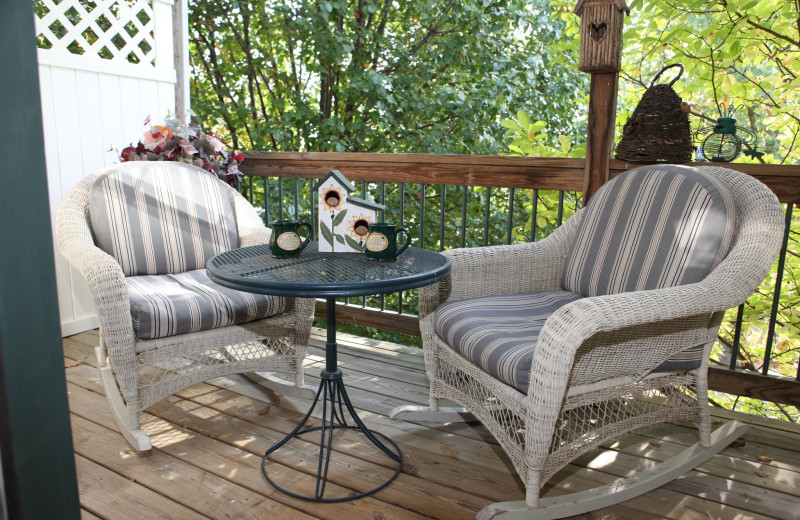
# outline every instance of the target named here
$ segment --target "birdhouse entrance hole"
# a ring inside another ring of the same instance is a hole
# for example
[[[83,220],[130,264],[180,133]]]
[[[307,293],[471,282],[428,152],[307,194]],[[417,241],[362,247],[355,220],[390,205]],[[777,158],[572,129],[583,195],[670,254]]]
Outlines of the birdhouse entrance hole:
[[[341,194],[336,190],[330,190],[325,193],[324,199],[328,206],[332,208],[338,207],[341,201]]]
[[[608,27],[604,21],[599,24],[591,23],[589,29],[589,35],[595,42],[599,42],[606,35]]]
[[[364,219],[360,219],[353,223],[353,230],[357,235],[361,237],[365,237],[369,232],[369,222]]]

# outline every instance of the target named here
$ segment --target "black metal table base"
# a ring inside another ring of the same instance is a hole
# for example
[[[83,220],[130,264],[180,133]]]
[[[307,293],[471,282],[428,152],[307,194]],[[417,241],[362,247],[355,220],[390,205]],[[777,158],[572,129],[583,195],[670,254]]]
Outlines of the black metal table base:
[[[374,493],[384,488],[394,480],[402,470],[403,458],[399,446],[387,436],[379,432],[368,429],[358,416],[347,394],[342,378],[342,372],[337,369],[333,371],[322,371],[321,376],[322,380],[315,398],[306,415],[290,433],[267,450],[262,460],[262,472],[267,481],[278,490],[290,496],[300,499],[319,502],[341,502],[360,498]],[[382,484],[368,491],[342,497],[324,498],[333,439],[333,431],[337,429],[350,429],[361,433],[376,447],[398,465],[393,474]],[[268,457],[292,439],[306,433],[320,430],[319,460],[316,476],[316,484],[314,496],[301,495],[286,489],[274,482],[268,473],[267,466]],[[318,426],[303,428],[320,400],[322,401],[322,424]],[[350,417],[353,424],[348,423],[345,410]],[[385,439],[393,449],[380,440]]]

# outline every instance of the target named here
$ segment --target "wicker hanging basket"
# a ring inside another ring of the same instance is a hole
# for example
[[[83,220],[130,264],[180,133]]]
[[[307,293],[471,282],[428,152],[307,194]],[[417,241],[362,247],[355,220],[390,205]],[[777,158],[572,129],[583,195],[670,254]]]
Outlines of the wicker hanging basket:
[[[632,162],[657,162],[680,163],[691,161],[694,149],[692,142],[688,114],[681,109],[682,100],[671,86],[681,77],[684,70],[681,64],[673,64],[665,67],[655,76],[629,119],[624,126],[621,139],[616,149],[616,159]],[[674,67],[680,68],[678,75],[668,84],[655,84],[663,72]]]

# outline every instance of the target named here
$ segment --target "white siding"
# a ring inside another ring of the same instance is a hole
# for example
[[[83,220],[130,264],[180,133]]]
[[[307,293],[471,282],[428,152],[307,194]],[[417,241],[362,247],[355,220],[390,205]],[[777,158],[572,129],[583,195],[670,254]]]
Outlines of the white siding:
[[[60,44],[49,50],[39,49],[38,54],[46,158],[51,216],[54,221],[58,206],[64,194],[83,177],[95,170],[119,162],[117,152],[129,144],[137,142],[143,131],[146,118],[151,116],[155,123],[175,111],[175,76],[173,60],[172,0],[150,0],[154,26],[155,65],[147,62],[132,64],[123,59],[105,60],[87,51],[84,55],[69,54]],[[71,335],[97,326],[95,309],[87,287],[81,276],[70,268],[56,249],[56,274],[63,335]],[[63,0],[57,8],[66,8],[61,4],[74,4],[73,0]],[[37,20],[37,32],[41,30],[41,20]]]

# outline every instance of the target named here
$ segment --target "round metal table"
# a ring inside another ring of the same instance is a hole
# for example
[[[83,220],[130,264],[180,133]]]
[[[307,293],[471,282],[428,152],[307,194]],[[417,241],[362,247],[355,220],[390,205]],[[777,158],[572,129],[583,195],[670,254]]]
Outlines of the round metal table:
[[[267,244],[235,249],[215,256],[207,262],[207,275],[218,284],[242,291],[265,294],[326,299],[327,332],[325,370],[321,371],[319,391],[306,415],[291,432],[267,450],[262,461],[262,472],[269,483],[277,489],[295,498],[323,502],[336,502],[355,499],[374,493],[392,482],[402,469],[403,456],[397,444],[382,433],[367,428],[358,416],[347,394],[337,359],[335,301],[336,297],[359,296],[390,293],[421,287],[446,278],[450,272],[450,259],[436,252],[410,246],[395,262],[368,261],[362,253],[323,253],[318,251],[317,243],[312,241],[299,257],[286,259],[273,258]],[[324,497],[333,440],[332,434],[335,429],[355,430],[398,465],[390,478],[371,490],[342,497]],[[320,431],[320,447],[314,496],[299,495],[275,483],[267,471],[267,458],[293,438],[312,431]],[[323,408],[321,425],[307,428],[303,427],[320,401]],[[345,409],[352,423],[348,422]]]

